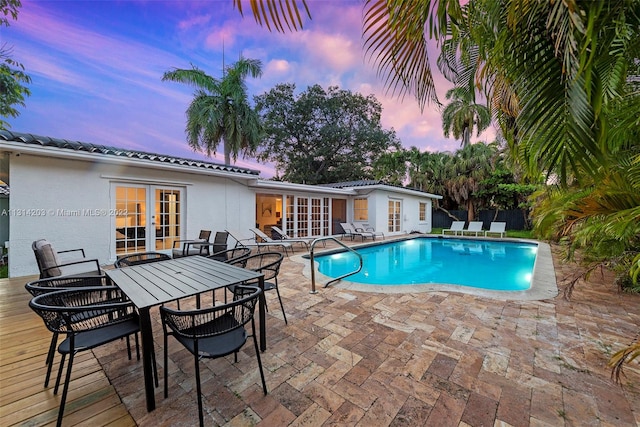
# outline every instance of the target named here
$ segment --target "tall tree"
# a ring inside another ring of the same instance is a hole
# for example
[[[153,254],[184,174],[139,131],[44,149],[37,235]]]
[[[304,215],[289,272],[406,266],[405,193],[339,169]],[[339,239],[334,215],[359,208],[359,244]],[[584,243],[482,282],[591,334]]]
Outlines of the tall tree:
[[[475,127],[478,136],[491,125],[491,117],[488,108],[480,104],[476,104],[474,100],[474,93],[469,91],[466,87],[455,87],[446,92],[446,99],[452,100],[443,110],[442,115],[444,136],[448,137],[450,133],[457,139],[461,140],[461,147],[463,148],[468,146]]]
[[[205,151],[209,155],[215,154],[219,144],[223,141],[225,164],[231,164],[231,158],[236,161],[239,153],[250,154],[254,152],[260,142],[262,129],[258,115],[249,103],[245,79],[249,76],[256,78],[262,75],[262,64],[259,60],[240,58],[236,63],[226,68],[221,79],[215,79],[193,65],[191,69],[174,69],[164,73],[162,80],[184,83],[195,88],[194,98],[186,111],[187,118],[186,131],[188,144],[195,150]]]
[[[11,48],[4,44],[0,47],[0,118],[17,117],[20,113],[15,106],[25,106],[25,97],[30,96],[31,92],[25,85],[31,83],[31,77],[24,72],[24,66],[11,57]],[[0,26],[10,26],[9,17],[15,20],[18,16],[18,10],[21,5],[20,0],[2,0],[0,3]],[[4,120],[0,119],[0,130],[7,129],[10,125]]]
[[[379,158],[375,160],[373,165],[374,177],[377,180],[382,180],[390,184],[400,186],[404,185],[405,180],[407,176],[407,163],[406,165],[407,154],[405,150],[401,149],[383,153]]]
[[[448,195],[460,205],[466,207],[469,222],[475,220],[476,209],[482,201],[478,193],[482,181],[486,179],[491,175],[497,151],[494,145],[488,145],[481,143],[471,144],[457,151],[454,156],[452,161],[449,165],[450,169],[449,173],[450,177],[445,184]]]
[[[295,95],[295,84],[279,84],[268,92],[256,97],[256,106],[263,120],[265,136],[258,155],[259,160],[274,162],[281,178],[291,182],[316,184],[374,178],[372,164],[386,151],[400,150],[400,144],[393,129],[389,130],[383,129],[380,122],[382,107],[373,95],[365,96],[335,87],[324,89],[320,85],[309,86],[305,92]]]

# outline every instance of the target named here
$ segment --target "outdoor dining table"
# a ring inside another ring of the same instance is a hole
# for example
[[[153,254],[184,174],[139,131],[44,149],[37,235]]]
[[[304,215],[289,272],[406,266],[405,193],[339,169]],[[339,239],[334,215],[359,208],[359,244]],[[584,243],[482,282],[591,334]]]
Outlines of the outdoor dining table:
[[[106,271],[107,275],[115,285],[121,289],[139,310],[140,324],[143,358],[143,367],[147,408],[149,412],[155,410],[153,362],[153,338],[150,313],[150,308],[172,301],[247,281],[258,279],[260,288],[264,290],[264,275],[260,273],[200,256],[190,256],[175,259],[144,264]],[[265,303],[263,292],[259,301],[259,333],[261,351],[266,350]]]

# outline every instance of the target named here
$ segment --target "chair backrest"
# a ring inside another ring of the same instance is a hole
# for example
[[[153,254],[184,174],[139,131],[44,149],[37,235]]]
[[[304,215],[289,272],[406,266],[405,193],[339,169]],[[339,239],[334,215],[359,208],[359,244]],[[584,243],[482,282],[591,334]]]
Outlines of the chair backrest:
[[[465,221],[453,221],[449,230],[460,231],[464,229]]]
[[[506,226],[506,222],[491,222],[490,227],[490,232],[499,232],[497,233],[505,232]]]
[[[163,253],[157,252],[145,252],[127,255],[126,255],[117,259],[114,265],[117,268],[156,262],[160,261],[169,260],[172,258],[168,255]]]
[[[467,231],[482,231],[483,222],[481,221],[470,221],[468,226]]]
[[[352,224],[348,223],[340,223],[340,224],[345,232],[354,234],[356,232]]]
[[[126,297],[117,286],[100,286],[98,287],[86,287],[61,290],[42,294],[31,299],[29,303],[30,308],[40,316],[49,330],[53,332],[70,334],[98,329],[122,323],[137,318],[135,307]]]
[[[290,238],[289,236],[282,231],[279,227],[275,226],[271,226],[271,230],[276,232],[276,233],[280,239],[285,239]]]
[[[61,272],[59,268],[56,268],[60,263],[56,252],[49,241],[45,239],[40,239],[32,242],[32,247],[40,273],[40,278],[56,276],[60,276]]]
[[[362,222],[354,222],[351,224],[355,227],[356,231],[358,229],[365,231],[374,231],[370,224]]]
[[[198,237],[198,240],[209,241],[211,235],[211,231],[209,230],[201,230]]]
[[[213,249],[213,253],[224,251],[227,249],[227,242],[229,234],[228,232],[224,231],[220,232],[216,232],[214,239]]]
[[[25,285],[25,289],[34,297],[42,294],[61,290],[82,287],[93,287],[110,285],[109,279],[105,275],[101,276],[85,276],[79,277],[75,276],[66,276],[47,278],[29,282]]]
[[[254,240],[252,239],[242,238],[240,233],[236,230],[232,230],[226,229],[224,230],[228,233],[229,237],[233,238],[236,242],[234,247],[241,247],[246,245],[243,242],[250,240]]]
[[[258,228],[252,228],[250,229],[256,236],[256,238],[260,238],[261,239],[265,242],[269,242],[273,240]]]
[[[214,259],[223,262],[228,263],[232,263],[240,259],[245,257],[251,253],[251,249],[247,247],[243,246],[238,247],[214,253],[206,258]]]
[[[236,262],[230,264],[237,265],[243,262],[244,268],[264,274],[264,280],[266,281],[277,277],[279,273],[279,268],[285,256],[279,252],[262,252],[242,258]]]
[[[169,327],[178,336],[189,339],[200,339],[229,333],[243,326],[253,319],[256,304],[262,291],[256,286],[239,285],[233,288],[234,296],[232,301],[224,304],[213,306],[207,309],[189,310],[175,310],[165,306],[160,307],[161,318],[164,327]]]

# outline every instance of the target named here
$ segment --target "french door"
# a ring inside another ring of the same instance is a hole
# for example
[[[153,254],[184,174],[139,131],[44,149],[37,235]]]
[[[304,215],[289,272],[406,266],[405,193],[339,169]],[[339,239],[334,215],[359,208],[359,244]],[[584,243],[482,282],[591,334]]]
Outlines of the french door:
[[[389,200],[388,205],[388,232],[399,232],[401,229],[401,200]]]
[[[170,251],[173,245],[173,240],[180,240],[183,218],[183,189],[178,187],[132,184],[112,183],[112,200],[114,201],[112,242],[116,255],[121,255],[138,252],[155,251]]]

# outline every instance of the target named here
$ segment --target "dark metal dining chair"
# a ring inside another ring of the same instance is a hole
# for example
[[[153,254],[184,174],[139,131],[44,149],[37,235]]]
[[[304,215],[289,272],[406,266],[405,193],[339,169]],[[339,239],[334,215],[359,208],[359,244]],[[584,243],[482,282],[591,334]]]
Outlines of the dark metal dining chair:
[[[30,282],[25,285],[25,289],[34,297],[51,292],[75,288],[88,287],[105,286],[111,284],[106,276],[92,276],[78,277],[74,276],[68,277],[60,276],[57,277],[42,279]],[[47,366],[47,371],[44,384],[45,389],[48,385],[49,381],[59,334],[54,330],[45,362]]]
[[[62,357],[54,390],[54,395],[58,392],[66,357],[69,356],[57,420],[57,427],[61,426],[71,378],[71,373],[75,355],[79,352],[92,349],[131,335],[135,335],[137,355],[139,360],[139,351],[137,335],[139,331],[139,318],[134,306],[126,297],[119,288],[112,286],[99,286],[64,290],[46,293],[33,298],[29,305],[43,320],[48,329],[52,332],[66,335],[65,339],[58,345],[58,351]],[[131,360],[131,349],[127,340],[128,355]]]
[[[173,258],[196,255],[208,255],[211,253],[209,249],[210,244],[209,241],[211,234],[211,230],[201,230],[197,239],[185,240],[176,240],[173,242],[172,255]]]
[[[256,304],[262,292],[259,287],[238,285],[233,290],[234,296],[233,301],[208,308],[186,311],[174,310],[167,307],[160,307],[161,316],[164,334],[164,367],[168,366],[168,336],[172,336],[188,350],[194,358],[199,420],[200,426],[204,426],[202,395],[199,363],[201,358],[220,358],[234,353],[237,363],[237,353],[245,344],[249,336],[245,325],[251,323],[251,332],[263,387],[264,395],[268,394],[259,350],[256,337],[254,314]],[[168,369],[164,369],[164,397],[168,398]]]
[[[120,268],[130,266],[150,263],[173,259],[168,255],[163,253],[157,252],[142,252],[123,256],[117,259],[114,265],[116,268]]]
[[[239,266],[254,271],[259,272],[264,274],[264,292],[275,290],[281,307],[285,324],[288,324],[287,318],[279,291],[278,284],[278,276],[280,267],[285,255],[279,252],[263,252],[241,258],[229,264]],[[233,286],[230,287],[232,290]]]
[[[251,253],[251,248],[244,246],[239,246],[234,248],[220,251],[216,252],[212,254],[207,257],[208,258],[227,263],[233,263],[247,256]]]

